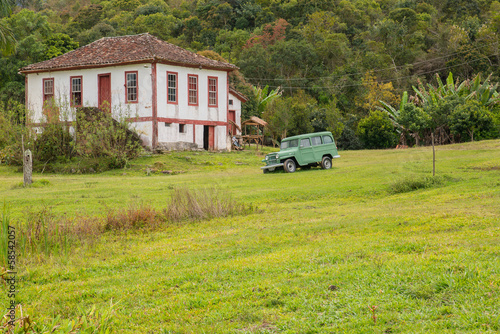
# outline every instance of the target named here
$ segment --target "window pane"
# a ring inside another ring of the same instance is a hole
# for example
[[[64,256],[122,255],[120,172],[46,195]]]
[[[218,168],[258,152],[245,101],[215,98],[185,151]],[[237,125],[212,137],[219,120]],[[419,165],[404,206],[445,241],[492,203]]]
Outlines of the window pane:
[[[177,102],[176,99],[177,91],[176,93],[177,85],[177,76],[178,75],[169,73],[168,76],[168,102]]]
[[[215,78],[209,78],[208,83],[209,81],[209,105],[216,106],[217,104],[217,79]]]
[[[331,137],[329,136],[323,136],[323,141],[326,145],[328,143],[332,143],[333,141]]]
[[[312,144],[312,145],[316,146],[314,145],[321,145],[321,137],[317,136],[318,137],[313,137],[311,138]]]
[[[81,78],[73,78],[72,81],[72,92],[81,92]]]
[[[308,138],[304,139],[301,139],[301,147],[307,147],[311,146]]]
[[[126,77],[127,79],[127,84],[126,82],[127,90],[127,101],[129,102],[133,101],[137,101],[137,73],[127,73]]]
[[[53,80],[47,80],[45,81],[44,82],[44,94],[53,94]]]
[[[197,77],[193,76],[189,76],[188,84],[189,90],[189,104],[197,104]]]

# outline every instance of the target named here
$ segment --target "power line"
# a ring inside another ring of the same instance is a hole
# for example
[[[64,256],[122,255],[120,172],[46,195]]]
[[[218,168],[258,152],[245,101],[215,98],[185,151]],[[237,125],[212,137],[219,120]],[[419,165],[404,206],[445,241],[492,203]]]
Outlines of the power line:
[[[330,79],[334,79],[338,78],[349,77],[366,73],[366,71],[362,72],[348,73],[344,74],[331,76],[317,77],[291,78],[287,79],[275,78],[258,78],[246,77],[247,80],[272,81],[279,81],[283,80],[290,81],[311,80]],[[376,73],[391,70],[395,70],[413,66],[420,64],[426,63],[460,54],[469,52],[469,50],[463,50],[465,51],[454,52],[449,54],[434,58],[428,59],[421,61],[409,64],[400,65],[379,69],[372,70],[370,71]],[[497,42],[490,43],[486,43],[479,47],[485,47],[490,46],[494,44],[500,44]],[[431,72],[424,72],[422,74],[433,73]],[[478,47],[473,48],[480,51]]]
[[[433,73],[444,70],[476,62],[487,57],[498,55],[498,52],[490,55],[462,63],[441,68],[426,72],[420,73],[421,75],[426,74]],[[321,88],[326,89],[339,88],[354,87],[363,85],[363,83],[358,83],[356,84],[345,85],[323,86],[314,86],[314,88]],[[281,86],[276,86],[268,85],[272,88],[276,88],[279,87],[285,89],[304,89],[313,88],[310,86],[287,86],[289,87]],[[403,77],[387,79],[379,81],[381,83],[385,83],[392,82],[398,80],[414,77],[414,74],[409,76],[403,76]]]

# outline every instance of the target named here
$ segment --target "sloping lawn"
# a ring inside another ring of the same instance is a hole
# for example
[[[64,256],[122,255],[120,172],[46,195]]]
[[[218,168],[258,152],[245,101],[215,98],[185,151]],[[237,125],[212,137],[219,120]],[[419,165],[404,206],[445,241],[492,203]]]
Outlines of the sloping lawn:
[[[39,186],[27,189],[18,186],[23,176],[6,167],[0,167],[0,198],[9,204],[13,225],[26,223],[26,212],[48,210],[58,215],[103,215],[107,208],[125,208],[136,203],[146,203],[160,210],[166,207],[172,192],[177,186],[195,189],[216,187],[230,193],[237,202],[252,203],[257,209],[249,215],[176,223],[165,222],[161,228],[152,231],[136,230],[106,233],[92,242],[86,241],[59,255],[33,254],[19,257],[18,300],[33,321],[48,324],[58,315],[65,319],[73,319],[95,306],[99,310],[108,310],[111,301],[115,304],[112,322],[115,333],[448,333],[500,332],[500,141],[480,142],[437,147],[437,182],[426,183],[419,189],[403,192],[393,192],[394,186],[432,176],[432,152],[430,148],[340,152],[341,158],[334,160],[332,170],[310,169],[290,174],[280,173],[263,174],[260,169],[262,156],[253,151],[215,154],[186,152],[139,158],[129,169],[91,175],[34,175]]]

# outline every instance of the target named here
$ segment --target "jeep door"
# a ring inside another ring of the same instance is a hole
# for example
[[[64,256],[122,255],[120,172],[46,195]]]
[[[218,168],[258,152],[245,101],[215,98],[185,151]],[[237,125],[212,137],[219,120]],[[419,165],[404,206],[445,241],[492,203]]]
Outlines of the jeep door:
[[[300,159],[301,160],[297,159],[300,165],[306,165],[310,163],[315,162],[315,159],[313,149],[309,138],[304,138],[300,140],[300,145],[299,149],[300,153]]]
[[[314,152],[314,156],[315,162],[321,162],[323,155],[328,152],[325,151],[327,151],[325,145],[322,144],[322,141],[321,136],[313,136],[315,137],[311,137],[312,147]]]

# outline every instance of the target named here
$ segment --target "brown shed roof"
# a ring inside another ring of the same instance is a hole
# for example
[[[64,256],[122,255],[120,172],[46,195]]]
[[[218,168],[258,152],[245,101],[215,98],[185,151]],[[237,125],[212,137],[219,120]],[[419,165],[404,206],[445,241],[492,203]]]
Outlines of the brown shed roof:
[[[267,122],[263,120],[258,117],[254,116],[250,116],[250,119],[246,120],[247,121],[242,122],[242,126],[245,125],[259,125],[264,127],[268,125],[268,123]]]
[[[147,33],[142,34],[114,37],[105,37],[89,44],[52,59],[29,65],[20,69],[21,73],[61,70],[73,68],[87,68],[117,65],[128,63],[157,62],[184,66],[209,68],[209,69],[232,70],[237,69],[236,65],[210,59],[159,39]]]

